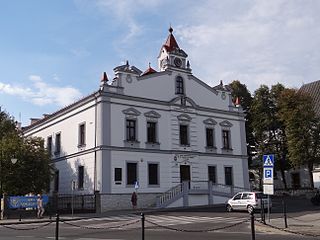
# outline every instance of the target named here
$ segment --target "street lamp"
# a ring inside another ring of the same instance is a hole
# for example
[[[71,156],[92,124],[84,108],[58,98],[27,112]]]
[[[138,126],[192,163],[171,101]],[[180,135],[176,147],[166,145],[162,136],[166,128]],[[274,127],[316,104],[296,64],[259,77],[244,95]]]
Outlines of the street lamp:
[[[3,155],[1,150],[0,163],[0,220],[3,219],[3,211],[2,206],[4,206],[3,189],[2,172],[2,167]],[[17,162],[17,158],[11,158],[11,163],[14,164]]]

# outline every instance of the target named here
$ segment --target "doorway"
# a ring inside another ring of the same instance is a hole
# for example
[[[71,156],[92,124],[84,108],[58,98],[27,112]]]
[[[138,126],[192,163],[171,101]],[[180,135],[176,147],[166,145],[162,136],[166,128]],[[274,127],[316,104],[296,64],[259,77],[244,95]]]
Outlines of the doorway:
[[[188,181],[189,183],[189,189],[190,187],[190,179],[191,181],[190,166],[188,165],[180,165],[180,179],[181,183],[184,181]]]
[[[291,174],[292,182],[292,188],[295,189],[299,189],[300,187],[300,174],[298,173],[293,173]]]

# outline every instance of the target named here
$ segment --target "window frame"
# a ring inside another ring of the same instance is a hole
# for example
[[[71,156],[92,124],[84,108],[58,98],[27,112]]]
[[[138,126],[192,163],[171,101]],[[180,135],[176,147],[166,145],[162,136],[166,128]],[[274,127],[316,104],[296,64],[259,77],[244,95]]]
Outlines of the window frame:
[[[227,150],[231,150],[232,149],[231,144],[231,130],[229,129],[222,129],[222,148]]]
[[[159,142],[157,140],[157,122],[153,121],[147,121],[147,143],[155,143]],[[152,129],[151,127],[150,129],[149,125],[153,125]],[[151,128],[152,132],[150,132],[150,130]],[[151,133],[153,134],[150,134]]]
[[[215,147],[214,134],[215,136],[214,132],[214,128],[210,127],[206,127],[206,147],[209,148],[213,148]],[[211,139],[210,136],[208,136],[208,131],[209,131],[213,132],[211,134]],[[207,140],[210,140],[210,138],[212,143],[213,144],[209,145],[209,141]]]
[[[159,176],[159,163],[151,162],[149,162],[148,165],[148,185],[151,186],[158,186],[160,185],[159,182],[160,181]],[[156,179],[155,183],[150,183],[150,179],[151,181],[150,177],[152,178],[150,174],[151,174],[150,170],[150,166],[156,166],[156,176],[155,180]]]
[[[80,123],[78,127],[78,147],[81,147],[86,145],[86,123],[84,122],[82,123]],[[83,130],[82,128],[83,126]]]
[[[135,119],[128,119],[127,117],[126,122],[126,141],[131,142],[137,141],[137,120]],[[132,127],[130,124],[130,123],[134,123]]]
[[[59,132],[55,134],[55,155],[60,155],[61,153],[61,132]]]
[[[121,184],[122,182],[122,168],[114,168],[114,178],[115,184]]]
[[[175,80],[175,94],[182,95],[184,95],[184,81],[183,77],[179,76],[177,76]]]
[[[84,188],[84,167],[83,165],[79,165],[78,168],[78,188],[79,190],[83,190]]]
[[[126,162],[126,185],[129,186],[134,186],[136,180],[137,182],[138,180],[138,162]],[[135,172],[130,178],[134,177],[133,175],[135,175],[135,178],[136,179],[129,179],[129,175],[130,177],[131,175],[131,173],[129,173],[129,164],[134,164],[135,166]],[[129,180],[133,180],[133,182],[130,181],[129,183]]]
[[[215,165],[208,165],[208,181],[210,181],[214,184],[217,184],[217,166]],[[214,178],[213,180],[211,179],[210,168],[214,168]]]
[[[52,142],[53,139],[51,134],[50,136],[47,137],[47,147],[46,147],[48,152],[51,158],[52,152],[53,140]]]
[[[234,186],[233,171],[233,166],[224,166],[224,171],[225,185],[228,186]],[[227,178],[228,177],[230,176],[227,176],[227,171],[225,170],[230,169],[231,169],[230,177],[229,181],[230,179],[231,183],[230,185],[229,182]]]
[[[60,173],[59,175],[59,170],[56,170],[54,176],[53,187],[53,191],[55,192],[59,192],[59,183],[60,185],[59,181],[60,175],[59,177]]]
[[[189,131],[189,125],[187,124],[179,124],[179,141],[181,146],[190,146]]]

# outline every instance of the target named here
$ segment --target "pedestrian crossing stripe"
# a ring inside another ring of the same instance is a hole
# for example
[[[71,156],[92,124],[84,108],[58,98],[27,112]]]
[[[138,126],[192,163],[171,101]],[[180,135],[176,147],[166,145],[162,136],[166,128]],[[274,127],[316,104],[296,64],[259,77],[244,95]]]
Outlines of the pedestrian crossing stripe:
[[[265,167],[273,167],[274,165],[274,155],[263,155],[264,168]]]
[[[232,224],[237,223],[246,219],[247,218],[229,217],[222,217],[192,216],[183,216],[161,215],[147,215],[146,220],[160,225],[167,226],[180,225],[196,223],[227,223]],[[126,221],[136,219],[138,218],[138,216],[134,216],[111,216],[109,217],[88,219],[84,220],[86,227],[116,227],[113,229],[131,229],[139,227],[139,223],[131,225],[126,226],[122,226],[118,228],[115,226],[117,226],[116,222]],[[146,227],[152,227],[153,225],[147,222],[146,223]],[[82,225],[81,223],[77,223],[78,225]],[[70,228],[70,226],[66,226],[64,227]],[[106,222],[100,222],[104,220]]]

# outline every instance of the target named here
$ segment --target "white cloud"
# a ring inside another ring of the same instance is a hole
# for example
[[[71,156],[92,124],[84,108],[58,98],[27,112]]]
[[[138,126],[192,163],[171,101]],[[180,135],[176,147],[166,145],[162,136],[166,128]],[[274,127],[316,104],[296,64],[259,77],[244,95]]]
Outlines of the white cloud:
[[[75,88],[71,87],[58,87],[50,85],[43,81],[40,76],[36,75],[30,75],[29,79],[32,83],[32,87],[19,86],[15,85],[7,84],[0,82],[0,93],[4,93],[10,95],[21,97],[23,100],[32,102],[33,104],[42,106],[44,105],[53,104],[57,105],[61,107],[69,104],[80,98],[81,94],[79,90]]]
[[[300,87],[304,80],[312,81],[317,80],[319,75],[320,52],[316,50],[320,42],[320,31],[319,24],[320,20],[318,12],[320,5],[320,1],[299,1],[269,0],[265,1],[225,1],[219,4],[219,11],[215,12],[216,8],[216,1],[207,1],[188,12],[190,21],[179,26],[175,32],[179,40],[184,44],[184,48],[189,54],[192,66],[203,80],[215,85],[222,79],[227,83],[237,78],[244,83],[253,91],[262,84],[270,85],[278,82],[291,87]],[[200,22],[199,19],[208,19]],[[221,13],[227,13],[224,17]]]

